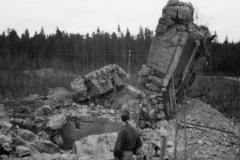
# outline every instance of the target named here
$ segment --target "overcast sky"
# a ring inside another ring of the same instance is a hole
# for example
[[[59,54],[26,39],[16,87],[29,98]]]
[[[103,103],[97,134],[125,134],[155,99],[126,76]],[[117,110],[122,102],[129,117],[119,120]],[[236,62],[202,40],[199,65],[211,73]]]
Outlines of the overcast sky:
[[[100,30],[111,33],[113,32],[117,32],[117,26],[119,24],[123,33],[129,28],[131,34],[138,34],[140,24],[143,28],[147,27],[151,30],[155,30],[159,18],[161,17],[162,9],[166,4],[168,0],[0,0],[0,33],[7,30],[7,28],[15,29],[19,36],[27,29],[29,30],[31,37],[35,31],[39,32],[43,26],[46,34],[55,33],[57,26],[61,31],[63,30],[69,33],[78,33],[82,34],[91,33],[96,30],[99,25]],[[182,0],[185,2],[191,2],[198,12],[199,17],[198,24],[207,24],[207,25],[212,33],[217,32],[221,43],[228,35],[228,40],[236,42],[240,41],[240,0]]]

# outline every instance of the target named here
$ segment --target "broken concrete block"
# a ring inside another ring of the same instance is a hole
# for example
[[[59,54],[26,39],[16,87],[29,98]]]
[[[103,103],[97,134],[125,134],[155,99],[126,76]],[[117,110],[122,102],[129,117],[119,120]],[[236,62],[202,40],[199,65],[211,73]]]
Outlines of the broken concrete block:
[[[164,108],[164,104],[162,103],[160,104],[155,105],[155,107],[159,110],[163,110]]]
[[[50,139],[48,134],[46,132],[42,131],[38,133],[37,136],[41,137],[47,140],[49,140]]]
[[[42,108],[38,108],[33,114],[35,116],[40,116],[44,115],[44,112]]]
[[[192,21],[193,19],[193,11],[187,6],[179,6],[178,9],[178,18],[186,21]]]
[[[167,128],[169,124],[168,125],[168,121],[164,120],[162,121],[157,122],[157,128],[159,128],[160,130],[161,127],[166,129]]]
[[[47,153],[54,154],[52,153],[57,153],[61,151],[61,149],[57,146],[51,142],[42,138],[41,138],[37,136],[29,130],[19,129],[18,132],[17,136],[15,137],[14,142],[16,145],[20,145],[28,148],[33,152]]]
[[[122,86],[124,82],[123,81],[121,77],[116,73],[112,73],[112,77],[115,82],[117,86]]]
[[[162,24],[167,26],[168,27],[169,27],[175,24],[173,20],[169,19],[168,19],[161,17],[159,20],[159,24]]]
[[[45,114],[47,114],[47,115],[52,113],[53,111],[51,107],[47,105],[42,107],[41,107]]]
[[[62,138],[61,135],[58,134],[54,136],[53,139],[53,140],[57,146],[61,147],[63,144],[64,143]]]
[[[175,11],[168,8],[170,7],[167,7],[163,13],[168,15],[171,16],[172,19],[176,19],[177,15],[177,11]]]
[[[96,105],[93,103],[90,104],[90,109],[92,110],[96,110]]]
[[[49,119],[51,119],[47,122],[46,127],[51,129],[54,130],[61,129],[66,123],[66,116],[63,114],[56,114],[52,115]]]
[[[23,157],[32,155],[31,154],[31,150],[29,148],[22,146],[17,146],[16,149],[16,153],[19,155],[17,156]]]
[[[148,83],[149,80],[148,77],[141,77],[140,75],[138,82],[143,85],[146,85],[144,84]]]
[[[3,131],[0,131],[0,144],[7,143],[12,143],[12,135],[7,133],[6,134],[2,133],[1,132]]]
[[[167,26],[162,24],[158,24],[156,29],[155,32],[160,34],[165,32],[167,30]]]
[[[145,86],[148,90],[156,92],[161,92],[161,90],[154,85],[150,83],[147,83]]]
[[[161,88],[162,86],[163,79],[155,76],[149,76],[149,79],[150,83],[151,83],[156,86],[156,87]]]
[[[105,91],[102,85],[100,85],[99,81],[96,79],[94,79],[91,81],[94,86],[98,89],[98,92],[91,94],[93,97],[93,95],[97,95],[99,91],[99,94],[101,94],[105,93]]]
[[[167,4],[170,5],[176,5],[180,2],[177,0],[169,0]]]
[[[158,120],[160,120],[164,118],[165,117],[165,113],[163,111],[159,111],[159,113],[157,115]]]
[[[78,114],[77,113],[76,118],[82,121],[83,122],[94,122],[95,121],[95,117],[91,116],[91,114]]]
[[[144,65],[142,65],[141,70],[139,73],[139,76],[148,76],[149,75],[151,70],[148,66]]]
[[[117,70],[119,75],[123,80],[124,81],[128,80],[127,79],[127,75],[126,72],[121,68],[119,66]]]

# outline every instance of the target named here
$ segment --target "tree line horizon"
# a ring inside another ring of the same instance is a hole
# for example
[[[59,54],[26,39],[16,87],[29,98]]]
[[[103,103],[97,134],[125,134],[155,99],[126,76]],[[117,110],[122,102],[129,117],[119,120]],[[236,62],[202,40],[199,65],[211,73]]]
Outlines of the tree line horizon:
[[[148,52],[155,34],[155,32],[147,28],[142,28],[140,25],[138,34],[132,35],[128,28],[125,33],[122,33],[120,25],[118,25],[117,32],[110,33],[102,31],[98,28],[90,34],[69,33],[62,31],[57,27],[55,33],[49,34],[45,34],[43,27],[31,37],[27,28],[20,36],[19,36],[16,30],[8,28],[6,34],[4,30],[0,36],[0,61],[1,59],[0,69],[5,70],[9,69],[8,64],[14,63],[15,65],[10,69],[23,70],[27,69],[31,66],[32,69],[40,69],[44,67],[49,67],[53,59],[58,59],[67,64],[72,65],[77,63],[80,68],[86,68],[97,69],[97,67],[113,63],[117,63],[125,69],[128,63],[129,57],[129,53],[131,53],[131,65],[137,68],[136,70],[140,69],[142,64],[146,64]],[[240,69],[240,46],[240,42],[229,42],[227,36],[223,43],[216,41],[211,44],[211,55],[209,64],[210,64],[212,72],[216,73],[219,72],[227,74],[234,73],[238,73]],[[26,65],[26,63],[32,63],[30,65]],[[45,65],[41,65],[43,61]]]

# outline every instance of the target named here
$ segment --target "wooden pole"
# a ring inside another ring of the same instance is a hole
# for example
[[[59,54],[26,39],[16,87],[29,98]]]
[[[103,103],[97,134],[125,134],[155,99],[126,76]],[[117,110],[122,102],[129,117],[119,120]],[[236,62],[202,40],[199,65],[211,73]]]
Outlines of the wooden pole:
[[[161,145],[160,156],[159,160],[164,160],[165,153],[166,141],[166,136],[162,136],[162,141]]]

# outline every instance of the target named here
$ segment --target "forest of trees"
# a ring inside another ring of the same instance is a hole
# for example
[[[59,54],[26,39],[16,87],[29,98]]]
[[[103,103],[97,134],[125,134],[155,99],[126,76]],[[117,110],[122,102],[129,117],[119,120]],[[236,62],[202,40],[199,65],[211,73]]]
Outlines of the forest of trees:
[[[55,33],[49,35],[45,35],[43,27],[39,32],[35,32],[32,38],[29,36],[29,32],[27,29],[20,37],[14,29],[8,29],[6,34],[4,31],[0,37],[0,56],[6,61],[6,59],[16,64],[14,68],[24,70],[31,66],[31,69],[37,69],[45,67],[51,67],[50,62],[54,59],[62,60],[60,62],[69,64],[71,69],[96,69],[96,68],[107,64],[114,63],[118,64],[124,67],[127,65],[129,52],[131,55],[131,65],[146,63],[147,54],[150,47],[153,35],[153,32],[146,28],[144,29],[140,26],[138,35],[133,36],[127,28],[127,33],[122,33],[119,25],[118,28],[118,32],[109,33],[101,31],[98,27],[95,33],[83,35],[79,34],[70,34],[57,28]],[[18,59],[24,59],[24,65],[19,66]],[[7,65],[1,65],[1,69],[6,69]],[[25,65],[31,62],[31,65]]]
[[[46,67],[52,67],[51,64],[52,60],[56,59],[60,60],[61,64],[67,63],[70,68],[68,69],[77,69],[81,71],[81,69],[95,69],[104,65],[112,63],[118,64],[125,69],[127,65],[129,52],[131,55],[131,67],[137,67],[138,70],[142,64],[146,63],[147,56],[154,33],[147,28],[144,29],[140,26],[138,35],[132,35],[128,29],[127,29],[126,33],[122,33],[119,25],[116,32],[110,33],[101,31],[99,28],[91,34],[88,33],[84,35],[78,34],[70,34],[57,28],[55,33],[49,35],[45,35],[44,28],[41,28],[40,32],[36,32],[32,37],[29,36],[29,32],[27,29],[20,37],[14,29],[8,29],[6,34],[4,31],[0,36],[0,63],[1,70],[9,70],[7,69],[15,70],[38,69]],[[214,73],[221,72],[225,74],[236,73],[240,70],[240,46],[240,42],[235,43],[233,42],[229,42],[227,37],[223,43],[212,43],[212,53],[209,63]]]

